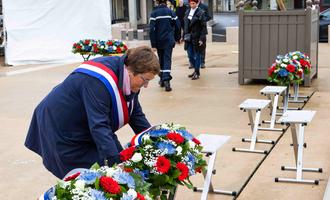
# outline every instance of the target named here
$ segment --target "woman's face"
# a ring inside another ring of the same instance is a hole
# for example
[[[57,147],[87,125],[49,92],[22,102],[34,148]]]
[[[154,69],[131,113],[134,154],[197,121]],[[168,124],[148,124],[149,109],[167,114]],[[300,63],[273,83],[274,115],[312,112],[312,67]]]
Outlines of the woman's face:
[[[134,93],[136,93],[143,87],[147,88],[148,86],[149,81],[150,81],[155,78],[154,77],[155,75],[153,73],[149,72],[141,74],[138,74],[134,75],[133,73],[129,71],[130,82],[131,90]]]
[[[190,1],[189,3],[191,8],[194,9],[197,7],[197,3],[193,1]]]

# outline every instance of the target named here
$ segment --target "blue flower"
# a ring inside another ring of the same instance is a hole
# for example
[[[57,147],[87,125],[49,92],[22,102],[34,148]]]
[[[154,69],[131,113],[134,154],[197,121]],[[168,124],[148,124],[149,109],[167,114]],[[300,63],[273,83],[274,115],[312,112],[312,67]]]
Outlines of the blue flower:
[[[135,200],[135,197],[132,196],[126,193],[124,193],[122,197],[121,196],[120,200]]]
[[[170,131],[166,129],[156,129],[158,130],[153,130],[149,131],[149,135],[152,137],[159,137],[167,135],[167,133]]]
[[[103,192],[102,191],[94,190],[96,189],[91,189],[91,195],[93,199],[98,200],[107,200],[107,198],[105,197]]]
[[[156,144],[157,148],[165,151],[166,149],[167,154],[175,154],[176,152],[176,148],[170,143],[162,142],[160,142]]]
[[[78,180],[82,180],[86,182],[86,184],[91,184],[95,182],[96,178],[98,178],[102,176],[97,172],[96,172],[89,170],[85,170],[87,171],[83,171],[78,178]]]
[[[144,179],[142,180],[147,180],[149,177],[149,172],[150,174],[149,170],[144,170],[140,171],[139,169],[134,169],[134,171],[133,169],[134,173],[138,174]]]
[[[281,70],[277,73],[280,75],[278,76],[285,77],[288,75],[288,71],[286,69],[282,68],[283,69],[279,69]]]
[[[179,133],[187,140],[191,140],[195,137],[194,136],[185,130],[177,130],[175,131]]]
[[[110,53],[114,51],[112,46],[108,47],[108,50]]]
[[[127,184],[129,188],[135,189],[135,182],[132,176],[128,175],[130,174],[126,172],[122,172],[120,173],[115,173],[113,176],[114,179],[120,184]]]

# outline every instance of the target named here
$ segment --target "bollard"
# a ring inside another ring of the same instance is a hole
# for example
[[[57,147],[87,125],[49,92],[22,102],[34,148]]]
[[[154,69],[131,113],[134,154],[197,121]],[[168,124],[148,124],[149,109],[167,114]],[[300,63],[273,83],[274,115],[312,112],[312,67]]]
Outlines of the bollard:
[[[137,32],[137,39],[140,40],[144,40],[144,34],[143,29],[138,29]]]
[[[126,29],[122,29],[121,32],[121,40],[127,40],[127,37],[126,39],[127,35],[127,30]]]
[[[212,28],[213,27],[209,26],[208,25],[207,30],[208,33],[206,37],[207,37],[207,43],[212,43]]]
[[[127,33],[128,37],[128,41],[132,41],[134,38],[134,33],[133,29],[128,29]]]
[[[226,30],[226,43],[231,44],[238,44],[238,27],[227,27]]]

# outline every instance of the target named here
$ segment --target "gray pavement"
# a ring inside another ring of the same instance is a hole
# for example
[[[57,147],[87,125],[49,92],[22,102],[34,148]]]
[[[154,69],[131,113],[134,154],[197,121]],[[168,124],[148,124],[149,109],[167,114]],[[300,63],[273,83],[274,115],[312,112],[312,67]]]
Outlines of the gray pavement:
[[[216,164],[217,173],[213,178],[214,186],[221,189],[238,191],[262,159],[264,155],[232,152],[232,147],[248,147],[247,143],[242,143],[240,138],[250,136],[250,131],[247,114],[239,110],[238,105],[247,98],[265,98],[259,94],[259,90],[264,87],[265,83],[256,82],[246,85],[238,85],[237,74],[228,75],[228,72],[237,70],[238,57],[237,46],[223,43],[214,43],[207,46],[206,69],[201,70],[201,79],[193,81],[186,76],[191,72],[188,68],[187,58],[182,45],[176,47],[173,54],[173,91],[169,93],[163,91],[158,85],[156,80],[151,82],[149,88],[141,90],[141,101],[144,111],[152,124],[157,124],[167,122],[179,123],[186,126],[190,131],[196,135],[203,133],[225,135],[232,136],[229,141],[218,153]],[[34,108],[39,102],[52,88],[63,80],[79,63],[60,66],[8,76],[4,73],[15,71],[19,69],[32,69],[36,66],[13,67],[9,68],[0,67],[0,116],[0,183],[1,199],[35,199],[48,188],[56,183],[56,178],[43,167],[40,157],[28,150],[23,146],[31,116]],[[306,167],[323,167],[324,173],[303,173],[306,178],[320,179],[320,186],[313,185],[278,183],[274,183],[274,177],[294,177],[294,172],[285,172],[280,170],[280,165],[293,165],[294,161],[292,146],[290,147],[292,133],[288,130],[259,168],[238,198],[242,200],[263,200],[267,199],[290,200],[300,199],[313,200],[322,200],[330,172],[330,139],[329,135],[330,107],[329,101],[330,95],[330,83],[327,78],[330,73],[330,63],[328,59],[330,49],[330,45],[320,43],[319,64],[319,75],[310,88],[301,88],[302,93],[316,92],[304,108],[318,111],[312,122],[306,128],[305,137],[308,147],[304,152],[304,162]],[[185,188],[180,187],[176,199],[183,199],[196,200],[200,198],[200,193],[195,193]],[[126,142],[134,135],[128,126],[117,133],[122,143]],[[275,132],[262,132],[259,138],[276,139],[280,134]],[[208,199],[234,199],[230,196],[210,194]],[[202,176],[192,177],[193,182],[197,185],[202,186]],[[270,149],[269,145],[257,144],[258,148]],[[136,42],[128,45],[133,46],[143,44]]]

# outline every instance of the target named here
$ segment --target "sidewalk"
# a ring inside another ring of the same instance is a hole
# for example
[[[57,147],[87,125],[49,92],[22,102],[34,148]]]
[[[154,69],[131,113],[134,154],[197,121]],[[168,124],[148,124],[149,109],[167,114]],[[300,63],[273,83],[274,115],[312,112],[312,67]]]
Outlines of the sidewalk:
[[[251,136],[251,131],[248,122],[248,116],[239,109],[238,105],[248,98],[266,98],[259,94],[259,90],[264,87],[267,82],[252,82],[246,85],[238,85],[238,74],[228,74],[228,72],[236,71],[238,66],[237,46],[223,43],[215,43],[207,45],[206,69],[201,69],[201,79],[193,81],[186,76],[192,71],[188,69],[187,57],[182,45],[177,45],[173,53],[173,91],[168,93],[159,87],[156,80],[151,82],[148,89],[141,89],[141,103],[145,113],[152,124],[171,122],[183,124],[195,135],[203,133],[226,135],[232,136],[229,142],[220,149],[216,162],[217,173],[213,178],[214,187],[226,190],[233,190],[238,191],[263,157],[264,155],[232,152],[232,147],[247,147],[248,143],[242,143],[240,138]],[[0,77],[0,89],[1,93],[0,104],[0,160],[0,169],[2,177],[0,181],[1,199],[35,199],[48,188],[56,183],[56,179],[43,166],[40,157],[28,150],[23,146],[33,109],[48,92],[65,78],[79,63],[21,74]],[[320,185],[277,183],[273,182],[275,177],[295,177],[293,172],[281,171],[280,166],[285,165],[293,165],[294,159],[291,144],[291,130],[287,131],[277,145],[254,175],[239,197],[240,200],[293,200],[297,199],[316,200],[322,200],[328,178],[330,174],[330,141],[328,125],[330,118],[330,83],[327,79],[330,72],[330,63],[329,59],[330,45],[320,43],[319,56],[319,78],[312,81],[312,87],[307,88],[301,87],[301,93],[307,93],[317,90],[304,109],[317,110],[316,115],[311,123],[305,130],[305,138],[308,147],[304,151],[304,164],[308,167],[323,167],[323,173],[303,173],[306,178],[320,179]],[[176,199],[185,200],[195,200],[200,199],[200,193],[195,193],[181,186],[178,191]],[[134,135],[128,126],[120,130],[117,134],[123,145]],[[260,139],[275,139],[279,133],[273,132],[261,132]],[[209,200],[228,200],[233,198],[229,196],[209,194]],[[193,177],[192,181],[198,186],[203,185],[201,176]],[[257,148],[267,149],[271,146],[258,144]],[[9,71],[19,69],[19,67],[12,67]],[[36,66],[24,66],[31,69]],[[0,66],[0,73],[5,70]]]

